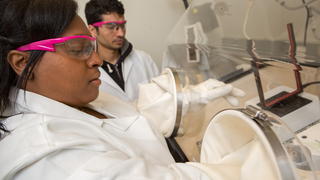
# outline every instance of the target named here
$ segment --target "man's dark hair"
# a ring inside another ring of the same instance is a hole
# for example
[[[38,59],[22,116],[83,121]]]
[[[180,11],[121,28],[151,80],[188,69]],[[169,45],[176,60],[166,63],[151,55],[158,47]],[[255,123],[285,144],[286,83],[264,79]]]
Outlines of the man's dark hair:
[[[85,13],[86,19],[88,24],[93,24],[93,23],[102,21],[102,15],[106,14],[115,13],[116,13],[120,15],[124,15],[125,11],[123,5],[120,1],[116,0],[90,0],[86,5],[85,9]]]
[[[16,74],[10,65],[7,60],[7,56],[10,51],[29,43],[41,40],[60,37],[77,14],[77,3],[73,0],[0,0],[0,81],[0,116],[4,118],[4,112],[11,104],[9,98],[13,86],[17,89],[25,89],[27,84],[28,79],[32,78],[32,71],[43,55],[45,51],[31,51],[26,67],[20,76]],[[5,129],[0,119],[0,136]]]

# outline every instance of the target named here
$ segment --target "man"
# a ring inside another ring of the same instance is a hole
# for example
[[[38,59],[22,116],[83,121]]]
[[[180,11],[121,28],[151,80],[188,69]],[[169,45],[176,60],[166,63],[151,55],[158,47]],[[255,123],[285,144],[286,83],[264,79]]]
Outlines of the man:
[[[124,15],[125,11],[121,2],[117,0],[91,0],[86,4],[85,13],[90,32],[96,39],[97,50],[98,54],[103,61],[101,69],[100,67],[102,84],[99,91],[103,91],[118,97],[123,100],[130,101],[137,99],[138,93],[138,84],[148,82],[153,77],[159,75],[159,71],[151,56],[140,50],[133,49],[132,44],[127,41],[125,37],[126,31],[126,21]]]

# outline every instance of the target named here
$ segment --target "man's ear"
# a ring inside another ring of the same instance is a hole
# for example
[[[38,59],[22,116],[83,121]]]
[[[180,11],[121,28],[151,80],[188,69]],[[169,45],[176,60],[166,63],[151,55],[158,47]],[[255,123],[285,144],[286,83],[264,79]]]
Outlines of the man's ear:
[[[90,32],[92,36],[96,38],[97,36],[97,29],[93,26],[92,25],[88,25],[89,32]]]
[[[29,58],[29,54],[28,53],[16,50],[12,50],[8,53],[7,60],[8,62],[11,66],[14,71],[19,75],[21,75],[26,66],[27,63]]]

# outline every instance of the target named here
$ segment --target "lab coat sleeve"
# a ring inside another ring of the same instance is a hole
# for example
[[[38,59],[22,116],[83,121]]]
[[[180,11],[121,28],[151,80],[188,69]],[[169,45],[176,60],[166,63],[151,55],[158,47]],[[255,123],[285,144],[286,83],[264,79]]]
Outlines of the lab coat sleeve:
[[[103,151],[105,146],[92,145],[88,150],[84,149],[81,143],[77,148],[75,146],[50,152],[44,157],[33,162],[26,168],[18,172],[14,177],[15,180],[43,179],[50,180],[58,179],[69,180],[106,180],[141,179],[164,180],[176,180],[180,179],[187,180],[210,180],[211,178],[204,172],[200,169],[192,165],[181,163],[163,164],[146,160],[141,156],[130,157],[125,153],[117,149],[107,151]],[[92,147],[98,150],[92,152]],[[35,152],[34,156],[38,156]],[[27,160],[31,160],[29,157]]]
[[[138,179],[169,180],[235,180],[239,179],[254,180],[271,180],[270,175],[266,174],[265,166],[260,166],[261,162],[258,160],[264,160],[267,162],[268,158],[260,158],[262,154],[259,153],[259,149],[253,148],[253,151],[244,151],[236,156],[232,162],[229,157],[225,157],[223,161],[218,162],[208,158],[201,163],[192,162],[186,163],[161,163],[146,158],[142,155],[131,155],[109,143],[99,139],[91,137],[95,133],[100,133],[100,131],[86,131],[91,129],[81,123],[76,127],[87,133],[84,137],[83,132],[80,136],[75,133],[71,133],[73,137],[68,137],[63,131],[53,132],[57,135],[52,136],[43,136],[43,142],[49,137],[62,138],[67,142],[51,143],[49,147],[41,142],[44,146],[41,151],[30,151],[29,156],[25,156],[19,161],[13,161],[12,163],[22,162],[21,160],[29,161],[28,166],[22,165],[24,167],[28,167],[18,173],[13,179],[17,180],[42,179],[50,180],[54,179],[79,180]],[[243,158],[245,152],[249,157],[249,161],[240,166],[237,160]],[[77,141],[68,141],[74,138]],[[36,149],[41,148],[37,144]],[[60,130],[62,126],[57,126]],[[259,167],[254,167],[259,163]],[[39,143],[38,139],[35,143]],[[214,149],[209,150],[214,152]]]
[[[175,180],[181,179],[186,180],[210,180],[207,174],[200,169],[189,164],[169,162],[169,161],[160,162],[155,158],[148,158],[148,154],[138,153],[132,149],[126,149],[131,140],[118,138],[107,131],[97,128],[97,124],[89,123],[72,119],[51,119],[45,115],[41,118],[36,115],[28,115],[28,119],[25,121],[38,119],[37,123],[31,124],[27,123],[29,128],[24,127],[12,132],[14,133],[0,142],[1,147],[10,148],[6,151],[9,158],[4,158],[3,151],[0,156],[2,161],[6,165],[0,169],[0,179],[31,180],[54,180],[58,179],[67,180],[118,180],[130,179]],[[145,140],[145,146],[150,146],[149,142]],[[120,131],[109,127],[109,130]],[[104,128],[108,128],[107,124]]]
[[[269,180],[270,177],[263,168],[266,166],[256,167],[252,167],[252,166],[241,169],[239,165],[230,163],[202,164],[194,162],[184,163],[175,163],[168,165],[163,165],[149,161],[147,161],[141,157],[129,157],[120,151],[115,150],[103,153],[96,152],[82,151],[75,149],[69,149],[69,150],[53,153],[37,162],[30,167],[18,174],[15,178],[17,180],[38,179],[39,177],[47,179],[85,180],[130,179],[142,179],[165,180],[236,180],[240,179],[253,180],[260,179],[265,180]],[[255,172],[251,170],[255,168]]]
[[[156,77],[152,79],[151,83],[145,84],[139,84],[139,97],[137,101],[137,108],[143,116],[150,120],[152,124],[156,127],[158,127],[160,131],[164,136],[168,137],[172,134],[176,120],[177,108],[176,88],[174,78],[172,73],[169,69],[165,69],[161,75]]]
[[[239,102],[237,98],[246,95],[243,91],[230,85],[214,79],[209,79],[194,86],[187,86],[182,89],[181,84],[176,83],[175,77],[170,69],[165,69],[160,76],[153,78],[151,83],[140,85],[138,102],[137,106],[141,114],[142,114],[150,120],[155,126],[159,128],[161,133],[167,137],[171,135],[176,125],[178,132],[182,128],[178,129],[181,124],[179,121],[180,117],[184,115],[189,108],[195,105],[205,104],[218,98],[223,97],[233,106],[237,106]],[[179,93],[178,95],[177,89],[179,89]],[[179,102],[177,98],[179,94]]]
[[[72,173],[68,180],[92,180],[115,179],[135,179],[174,180],[178,179],[189,180],[210,180],[211,178],[205,173],[195,166],[181,163],[173,164],[166,166],[161,165],[146,161],[143,159],[138,157],[134,158],[129,158],[125,155],[120,152],[113,152],[105,153],[98,156],[94,157],[84,164],[83,166]]]

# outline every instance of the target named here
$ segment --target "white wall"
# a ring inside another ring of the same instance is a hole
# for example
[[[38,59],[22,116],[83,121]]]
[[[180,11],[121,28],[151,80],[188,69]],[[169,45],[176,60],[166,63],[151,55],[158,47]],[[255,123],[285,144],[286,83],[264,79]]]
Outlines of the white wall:
[[[132,42],[135,48],[143,50],[150,54],[153,58],[157,64],[160,69],[161,66],[162,54],[165,48],[165,41],[167,36],[177,22],[179,18],[183,13],[185,11],[183,1],[181,0],[122,0],[122,2],[126,11],[125,16],[128,21],[127,28],[127,39]],[[85,3],[89,0],[76,0],[79,4],[79,8],[78,12],[81,17],[85,20],[84,9]]]

